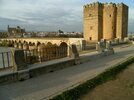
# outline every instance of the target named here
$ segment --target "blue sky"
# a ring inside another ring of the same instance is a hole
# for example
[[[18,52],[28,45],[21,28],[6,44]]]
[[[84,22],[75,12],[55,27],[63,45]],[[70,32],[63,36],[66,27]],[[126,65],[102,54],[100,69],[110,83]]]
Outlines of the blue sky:
[[[51,31],[60,29],[66,31],[83,31],[83,5],[89,3],[95,2],[97,1],[105,3],[106,2],[112,2],[110,1],[117,3],[123,2],[127,5],[129,6],[129,32],[134,32],[134,27],[133,29],[134,23],[134,0],[0,0],[0,29],[6,30],[8,24],[14,27],[19,25],[27,30],[40,31]]]

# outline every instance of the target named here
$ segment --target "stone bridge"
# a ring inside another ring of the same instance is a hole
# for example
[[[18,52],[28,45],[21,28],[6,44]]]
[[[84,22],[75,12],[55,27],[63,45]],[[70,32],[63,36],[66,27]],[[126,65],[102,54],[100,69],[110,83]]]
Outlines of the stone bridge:
[[[83,38],[2,38],[4,39],[0,39],[2,41],[10,41],[11,43],[11,41],[16,43],[20,43],[25,44],[23,43],[31,44],[35,44],[33,45],[38,46],[38,44],[54,44],[52,45],[57,44],[55,45],[59,46],[64,43],[65,44],[68,46],[68,55],[69,53],[69,46],[70,48],[72,44],[75,44],[77,47],[78,51],[82,51],[83,47],[87,46],[86,45],[86,43]]]
[[[49,42],[53,44],[55,44],[59,45],[63,42],[65,42],[69,47],[72,43],[73,44],[79,45],[83,43],[81,42],[85,39],[81,38],[2,38],[4,39],[0,39],[1,40],[9,40],[23,43],[24,41],[29,43],[30,42],[36,44],[39,42],[42,43],[47,44]]]

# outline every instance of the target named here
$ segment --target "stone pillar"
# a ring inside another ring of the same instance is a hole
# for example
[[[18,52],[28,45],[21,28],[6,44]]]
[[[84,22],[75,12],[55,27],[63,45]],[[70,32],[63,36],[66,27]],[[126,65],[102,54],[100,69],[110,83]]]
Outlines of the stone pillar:
[[[111,41],[107,41],[106,44],[106,49],[108,53],[109,51],[110,54],[114,54],[114,49],[113,49]],[[109,53],[105,54],[107,55]]]
[[[115,41],[118,45],[119,43],[119,38],[115,38]]]
[[[23,49],[26,50],[30,49],[29,48],[28,44],[26,43],[23,44]]]
[[[82,40],[82,50],[85,50],[86,48],[86,40]]]
[[[24,51],[23,50],[15,49],[11,49],[12,56],[13,64],[14,71],[15,69],[16,71],[24,69],[26,66],[24,55]]]
[[[2,40],[0,40],[0,44],[2,44]]]
[[[14,48],[18,48],[18,43],[15,42],[14,44]]]
[[[104,48],[102,42],[98,42],[96,45],[96,50],[100,53],[104,52]]]
[[[41,44],[38,46],[38,53],[39,61],[42,62],[43,54],[44,56],[44,50],[45,46]],[[46,54],[49,56],[50,58],[50,54]],[[50,52],[50,51],[49,50],[49,52]]]
[[[101,45],[105,50],[106,46],[106,39],[101,39],[100,44],[101,42]]]
[[[29,50],[32,50],[37,49],[37,46],[31,45],[29,45]]]
[[[75,64],[80,64],[80,60],[78,51],[76,45],[72,45],[72,56],[75,60]]]
[[[67,47],[68,54],[66,54],[70,57],[72,57],[72,49],[71,45],[68,45],[68,49]]]
[[[18,43],[18,47],[19,49],[23,49],[23,44],[22,43]]]
[[[125,37],[124,40],[124,42],[129,42],[129,41],[128,37]]]
[[[13,44],[15,43],[13,42],[15,41],[11,40]]]
[[[72,57],[77,58],[79,57],[79,55],[76,45],[72,45]]]
[[[96,51],[99,51],[99,43],[96,43]]]
[[[106,48],[107,50],[111,50],[112,48],[112,46],[111,41],[107,41],[106,44]]]

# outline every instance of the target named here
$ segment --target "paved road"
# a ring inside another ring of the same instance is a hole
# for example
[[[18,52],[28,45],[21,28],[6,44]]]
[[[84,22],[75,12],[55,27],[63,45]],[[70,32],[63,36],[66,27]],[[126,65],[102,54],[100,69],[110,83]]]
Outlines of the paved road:
[[[103,71],[107,68],[120,62],[131,56],[134,56],[134,45],[122,45],[124,46],[116,47],[115,50],[115,54],[110,56],[104,57],[101,58],[103,59],[98,59],[94,61],[92,61],[79,65],[78,65],[61,70],[50,73],[33,78],[30,79],[22,82],[18,82],[4,85],[0,86],[0,100],[43,100],[48,99],[48,97],[55,94],[55,93],[57,94],[68,88],[70,88],[75,85],[77,85],[84,81],[93,77],[97,74]]]

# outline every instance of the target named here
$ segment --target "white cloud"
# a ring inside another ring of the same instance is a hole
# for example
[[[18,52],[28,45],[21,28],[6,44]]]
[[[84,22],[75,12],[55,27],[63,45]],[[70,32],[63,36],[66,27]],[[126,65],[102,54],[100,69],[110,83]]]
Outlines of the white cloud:
[[[19,20],[16,22],[20,22],[17,24],[21,24],[27,27],[28,25],[32,27],[29,27],[29,29],[32,29],[35,25],[38,29],[42,29],[38,27],[44,26],[45,27],[52,27],[50,28],[52,29],[48,28],[48,30],[62,28],[64,31],[64,29],[70,31],[68,30],[76,31],[74,30],[81,31],[82,31],[82,4],[80,4],[81,0],[44,0],[3,0],[3,6],[0,7],[0,13],[1,11],[0,17],[13,20]],[[7,22],[7,24],[11,24],[9,23]],[[42,30],[44,30],[43,28]],[[79,25],[81,26],[78,26]],[[71,27],[71,30],[70,29]]]
[[[67,31],[83,31],[83,12],[82,12],[84,4],[99,1],[97,0],[0,0],[0,12],[1,12],[0,16],[1,20],[4,20],[5,22],[0,23],[0,26],[5,25],[11,24],[12,25],[20,25],[24,27],[28,30],[45,30],[43,31],[52,30],[58,30],[59,28],[64,30]],[[129,12],[129,16],[130,20],[134,18],[134,9],[130,9]],[[134,21],[128,21],[132,23]],[[6,20],[8,21],[5,21]]]

